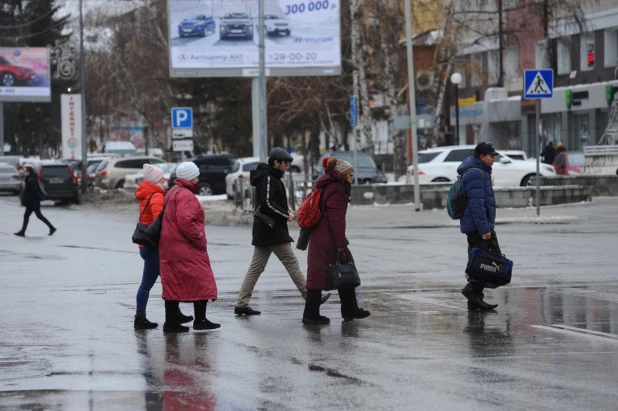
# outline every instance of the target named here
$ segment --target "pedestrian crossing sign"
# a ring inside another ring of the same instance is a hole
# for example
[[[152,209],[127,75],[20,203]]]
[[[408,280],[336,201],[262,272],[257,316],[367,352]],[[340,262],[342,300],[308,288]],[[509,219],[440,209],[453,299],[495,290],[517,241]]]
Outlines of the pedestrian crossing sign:
[[[524,77],[524,99],[536,99],[553,98],[553,69],[537,69],[535,70],[525,70]]]

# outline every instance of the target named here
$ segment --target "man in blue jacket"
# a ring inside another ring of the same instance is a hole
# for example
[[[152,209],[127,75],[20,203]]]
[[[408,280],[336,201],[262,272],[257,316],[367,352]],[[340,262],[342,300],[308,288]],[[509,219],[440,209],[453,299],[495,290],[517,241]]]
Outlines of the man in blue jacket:
[[[480,248],[483,243],[495,252],[500,252],[494,227],[496,212],[496,206],[491,177],[492,167],[497,153],[492,144],[487,142],[482,142],[477,145],[474,151],[474,155],[464,160],[457,170],[458,174],[462,176],[462,184],[468,201],[468,205],[460,221],[460,229],[462,233],[466,234],[468,243],[468,254],[475,248]],[[492,310],[498,306],[483,301],[484,294],[482,293],[486,283],[470,279],[461,292],[468,300],[468,310]]]

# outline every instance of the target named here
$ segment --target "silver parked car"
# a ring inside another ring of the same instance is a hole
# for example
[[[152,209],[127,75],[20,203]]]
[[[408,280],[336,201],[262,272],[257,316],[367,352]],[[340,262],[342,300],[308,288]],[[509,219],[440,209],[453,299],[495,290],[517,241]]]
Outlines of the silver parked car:
[[[13,166],[5,163],[0,163],[0,191],[8,191],[14,194],[19,194],[20,190],[21,179],[17,169]]]

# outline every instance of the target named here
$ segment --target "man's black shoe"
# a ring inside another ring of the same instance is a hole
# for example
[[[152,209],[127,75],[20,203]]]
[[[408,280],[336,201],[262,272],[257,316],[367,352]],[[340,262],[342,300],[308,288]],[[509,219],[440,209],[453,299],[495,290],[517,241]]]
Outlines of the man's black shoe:
[[[482,304],[480,305],[471,301],[468,301],[468,310],[472,311],[476,310],[487,311],[494,310],[499,305],[495,304],[488,304],[482,301]]]
[[[237,315],[244,315],[248,316],[255,315],[260,315],[262,311],[255,310],[249,307],[240,307],[236,306],[234,309],[234,313]]]
[[[136,315],[134,321],[134,329],[153,329],[158,327],[158,324],[156,323],[151,322],[147,319],[145,315]]]
[[[19,232],[14,233],[14,235],[22,237],[25,237],[25,233],[23,231],[19,231]]]
[[[483,304],[484,305],[486,310],[492,310],[498,307],[498,304],[490,304],[485,302],[484,299],[484,294],[482,293],[480,293],[480,299]]]
[[[51,236],[58,230],[54,227],[53,226],[50,230],[49,234],[47,235]]]
[[[331,293],[327,293],[323,295],[322,295],[320,303],[321,306],[323,304],[330,298],[331,294]]]

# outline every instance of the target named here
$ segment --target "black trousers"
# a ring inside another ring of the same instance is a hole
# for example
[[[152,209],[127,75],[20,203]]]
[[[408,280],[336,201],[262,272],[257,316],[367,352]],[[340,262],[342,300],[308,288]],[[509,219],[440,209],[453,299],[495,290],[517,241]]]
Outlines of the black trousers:
[[[40,209],[40,205],[32,207],[26,207],[26,210],[24,214],[23,223],[22,227],[21,232],[25,232],[29,223],[30,216],[35,212],[36,217],[48,226],[50,230],[54,227],[42,214]]]
[[[467,237],[468,247],[468,255],[470,254],[473,248],[480,248],[484,246],[489,249],[495,253],[501,254],[501,252],[497,237],[497,236],[494,230],[491,230],[491,240],[483,240],[481,235],[478,231],[471,233],[466,233]],[[485,283],[480,281],[474,280],[468,280],[468,286],[480,292],[482,292],[486,285]]]

